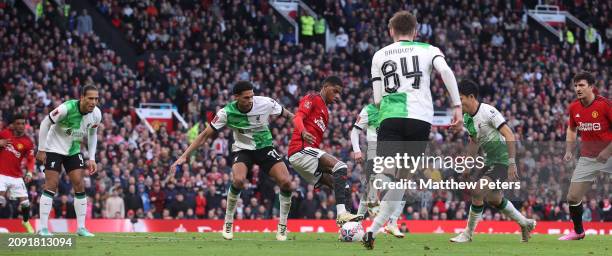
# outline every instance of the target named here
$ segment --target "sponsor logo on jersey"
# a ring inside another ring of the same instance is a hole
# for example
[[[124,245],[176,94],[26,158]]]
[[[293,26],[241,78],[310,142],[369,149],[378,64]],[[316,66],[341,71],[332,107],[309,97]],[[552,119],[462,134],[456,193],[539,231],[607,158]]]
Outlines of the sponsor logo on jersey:
[[[578,130],[581,131],[600,131],[601,129],[601,124],[599,123],[588,123],[578,122]]]
[[[13,153],[17,159],[21,158],[21,153],[14,148],[12,144],[8,144],[3,148],[5,149],[9,152]],[[20,143],[19,145],[21,145]]]
[[[591,113],[592,118],[596,118],[600,115],[599,114],[596,110]]]
[[[65,134],[74,138],[82,138],[84,135],[85,134],[81,131],[77,130],[73,130],[72,128],[69,128],[65,130]]]
[[[315,124],[324,132],[326,128],[325,124],[322,117],[321,117],[314,119]]]

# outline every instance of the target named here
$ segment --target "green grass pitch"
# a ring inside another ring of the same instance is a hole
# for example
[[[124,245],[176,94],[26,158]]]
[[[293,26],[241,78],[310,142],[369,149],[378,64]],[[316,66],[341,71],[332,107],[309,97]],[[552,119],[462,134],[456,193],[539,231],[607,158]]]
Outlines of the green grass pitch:
[[[226,256],[235,255],[255,256],[260,255],[270,256],[283,255],[323,255],[327,256],[342,255],[482,255],[512,255],[523,256],[552,255],[556,256],[565,255],[612,255],[612,236],[588,236],[583,241],[557,241],[558,235],[534,235],[528,244],[519,242],[519,235],[498,235],[476,234],[474,242],[463,244],[448,243],[451,234],[409,234],[403,239],[398,239],[382,233],[377,237],[374,251],[367,251],[358,243],[343,243],[337,241],[337,234],[329,233],[289,233],[289,240],[285,242],[275,241],[275,233],[235,233],[234,241],[224,241],[219,233],[99,233],[93,238],[76,237],[76,248],[66,250],[50,249],[18,249],[0,248],[0,255],[46,255],[77,255],[81,256],[104,255],[169,255],[173,256],[218,255]],[[4,240],[9,235],[2,235]]]

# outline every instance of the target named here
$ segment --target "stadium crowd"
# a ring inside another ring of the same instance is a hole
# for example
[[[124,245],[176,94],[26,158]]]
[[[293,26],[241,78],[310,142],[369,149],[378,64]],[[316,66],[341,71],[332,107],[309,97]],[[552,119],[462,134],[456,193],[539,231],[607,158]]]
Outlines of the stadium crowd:
[[[0,102],[0,121],[8,120],[12,113],[23,112],[29,117],[27,131],[35,141],[39,123],[53,108],[68,99],[78,97],[78,88],[86,83],[100,87],[100,107],[104,114],[102,129],[98,129],[98,173],[85,179],[91,218],[222,219],[225,212],[225,198],[230,182],[231,162],[229,129],[222,131],[175,173],[169,173],[169,166],[187,146],[192,137],[185,128],[170,134],[163,125],[156,133],[150,133],[133,112],[140,103],[173,103],[191,127],[197,124],[201,129],[230,98],[231,85],[237,80],[249,80],[255,84],[257,94],[277,99],[283,105],[294,111],[300,97],[315,90],[325,76],[333,74],[344,79],[343,100],[330,106],[331,117],[322,148],[348,163],[352,185],[352,207],[357,208],[362,167],[352,161],[348,134],[361,108],[370,101],[369,63],[374,52],[390,42],[385,23],[396,9],[418,10],[420,40],[440,47],[458,79],[470,77],[480,83],[482,101],[497,106],[522,142],[518,167],[523,189],[509,192],[514,202],[527,217],[544,220],[569,220],[568,206],[563,197],[573,168],[561,161],[561,154],[549,154],[537,149],[546,143],[563,148],[567,106],[575,98],[570,83],[572,75],[582,69],[596,71],[598,94],[612,97],[612,85],[609,72],[612,61],[610,17],[611,3],[606,1],[588,6],[585,0],[580,11],[602,18],[591,21],[605,40],[607,48],[601,53],[578,32],[574,43],[558,42],[526,22],[522,1],[513,1],[507,6],[500,0],[488,5],[467,0],[446,5],[432,0],[416,4],[388,3],[384,1],[329,1],[314,8],[325,17],[332,32],[348,34],[348,42],[327,51],[322,44],[294,44],[291,34],[279,25],[280,19],[265,0],[244,5],[237,1],[147,1],[95,0],[98,11],[108,17],[108,22],[122,31],[136,50],[149,56],[134,69],[130,68],[94,34],[69,25],[66,32],[51,22],[52,9],[37,22],[28,11],[5,5],[0,6]],[[469,196],[463,191],[433,191],[419,190],[412,193],[402,215],[403,219],[466,219]],[[269,219],[278,214],[278,189],[255,165],[237,208],[237,219]],[[289,218],[335,219],[335,200],[330,190],[306,185],[293,171],[296,190]],[[602,174],[584,201],[585,220],[612,221],[610,177]],[[60,184],[54,212],[56,217],[73,218],[71,185],[65,175]],[[279,118],[270,125],[279,151],[286,154],[292,122]],[[37,205],[45,175],[40,172],[28,186],[34,219],[38,213]],[[432,128],[431,139],[437,144],[465,139],[466,134],[454,134],[443,127]],[[436,110],[442,110],[449,105],[441,79],[434,79],[431,86]],[[427,178],[440,179],[455,175],[451,170],[433,169],[425,172]],[[16,204],[0,209],[0,217],[17,217]],[[486,208],[484,219],[505,219],[493,208]],[[163,51],[153,55],[152,50]]]

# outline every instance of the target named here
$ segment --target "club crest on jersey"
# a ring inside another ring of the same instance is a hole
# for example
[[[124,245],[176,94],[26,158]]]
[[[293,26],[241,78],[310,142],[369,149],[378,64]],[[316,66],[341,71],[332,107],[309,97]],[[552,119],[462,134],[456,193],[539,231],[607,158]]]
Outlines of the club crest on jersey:
[[[578,112],[575,116],[575,118],[580,118],[580,116]]]
[[[17,143],[17,148],[18,150],[22,150],[24,147],[24,145],[20,143],[18,145]]]
[[[599,114],[596,110],[591,113],[592,118],[596,118],[600,115]]]
[[[54,116],[54,117],[58,115],[60,113],[58,112],[60,111],[56,110],[52,112],[52,116]]]
[[[312,103],[310,102],[312,101],[306,101],[304,105],[305,108],[309,109],[310,108]]]
[[[65,132],[67,136],[71,136],[72,134],[72,129],[70,128],[65,131]]]

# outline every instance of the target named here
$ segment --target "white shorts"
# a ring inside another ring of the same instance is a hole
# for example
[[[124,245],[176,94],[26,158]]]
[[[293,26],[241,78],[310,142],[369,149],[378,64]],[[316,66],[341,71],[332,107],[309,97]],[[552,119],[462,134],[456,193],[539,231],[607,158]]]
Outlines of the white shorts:
[[[317,148],[307,147],[300,151],[295,153],[289,157],[289,162],[302,178],[306,181],[311,184],[317,184],[322,176],[322,171],[318,170],[319,158],[323,156],[326,152]]]
[[[10,197],[11,199],[15,199],[24,197],[28,198],[28,195],[24,181],[22,178],[17,178],[4,175],[0,175],[0,191],[10,191]]]
[[[612,157],[605,163],[598,162],[595,158],[584,157],[580,157],[577,162],[576,167],[571,179],[571,182],[581,182],[594,181],[597,176],[600,172],[604,172],[612,174]]]

